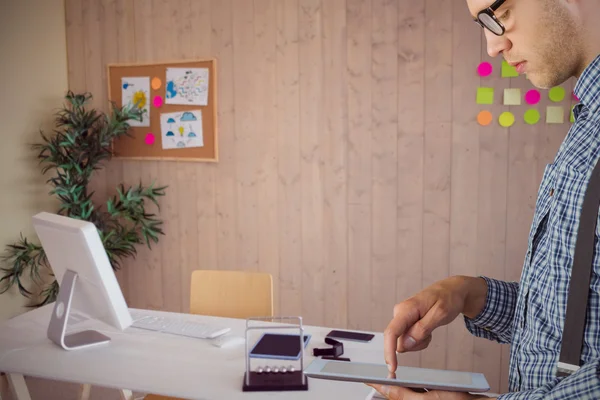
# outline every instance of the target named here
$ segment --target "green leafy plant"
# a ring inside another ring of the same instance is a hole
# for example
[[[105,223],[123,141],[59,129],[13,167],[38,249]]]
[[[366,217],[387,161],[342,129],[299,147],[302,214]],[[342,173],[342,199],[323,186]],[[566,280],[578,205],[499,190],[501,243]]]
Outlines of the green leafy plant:
[[[85,107],[92,97],[90,93],[76,94],[70,91],[65,95],[66,105],[56,113],[54,135],[50,137],[41,132],[42,142],[32,145],[43,168],[42,174],[53,171],[55,175],[46,181],[53,187],[49,194],[59,197],[60,205],[57,213],[73,218],[90,221],[96,225],[113,270],[121,269],[123,259],[137,254],[136,245],[145,243],[150,249],[152,242],[157,243],[160,235],[164,234],[161,227],[162,223],[155,215],[146,211],[146,200],[158,206],[158,197],[163,196],[166,187],[155,187],[154,183],[145,188],[142,183],[126,188],[122,183],[117,189],[117,193],[106,201],[105,208],[101,205],[96,207],[92,200],[93,193],[87,188],[95,171],[101,169],[104,163],[112,158],[111,144],[113,140],[129,134],[129,119],[141,121],[142,112],[136,105],[127,105],[118,109],[113,103],[110,115]],[[58,293],[58,283],[54,278],[48,285],[41,276],[44,271],[53,277],[47,258],[42,247],[21,235],[18,241],[7,246],[5,253],[0,259],[3,264],[0,295],[16,285],[21,294],[29,299],[39,296],[42,300],[32,306],[37,307],[54,301]],[[38,293],[26,286],[23,277],[28,275],[32,283],[38,287]]]

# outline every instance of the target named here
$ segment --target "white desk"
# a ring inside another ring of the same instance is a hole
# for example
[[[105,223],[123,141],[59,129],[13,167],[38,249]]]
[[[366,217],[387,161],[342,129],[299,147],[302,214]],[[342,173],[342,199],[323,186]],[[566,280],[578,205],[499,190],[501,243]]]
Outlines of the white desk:
[[[0,325],[0,371],[10,374],[18,374],[55,380],[137,391],[191,399],[257,399],[286,397],[292,399],[317,399],[338,398],[347,400],[364,399],[372,389],[361,383],[336,382],[309,378],[309,391],[263,392],[243,392],[242,387],[245,368],[244,345],[228,349],[211,346],[210,341],[147,331],[131,327],[121,333],[97,321],[85,321],[73,326],[72,330],[97,329],[111,337],[111,343],[99,347],[69,352],[63,350],[46,338],[46,331],[53,303],[6,321]],[[344,342],[344,356],[356,361],[383,363],[383,335],[378,333],[371,343]],[[305,326],[305,332],[313,335],[305,353],[305,367],[313,360],[312,351],[313,347],[330,347],[324,343],[324,336],[331,329],[323,327]],[[232,327],[232,334],[244,335],[246,321],[212,317],[196,316],[199,320]],[[252,359],[252,369],[262,360]],[[147,311],[159,315],[165,312]],[[296,331],[280,331],[292,333]],[[250,335],[258,335],[256,331]]]

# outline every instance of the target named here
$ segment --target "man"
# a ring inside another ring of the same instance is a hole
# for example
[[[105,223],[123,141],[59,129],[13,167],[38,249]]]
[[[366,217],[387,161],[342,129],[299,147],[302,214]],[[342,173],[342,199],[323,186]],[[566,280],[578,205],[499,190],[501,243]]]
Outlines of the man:
[[[540,187],[524,265],[520,281],[510,283],[484,277],[452,277],[438,282],[405,301],[395,306],[393,319],[385,330],[385,360],[393,374],[397,365],[396,352],[418,351],[428,346],[435,328],[447,324],[462,313],[467,329],[474,335],[503,343],[511,343],[509,393],[498,395],[501,400],[529,399],[600,399],[600,244],[598,240],[600,225],[596,228],[595,250],[580,368],[568,376],[557,376],[556,367],[559,360],[569,283],[581,206],[590,175],[600,155],[600,6],[600,0],[497,0],[467,0],[470,13],[484,29],[490,56],[501,55],[537,87],[548,88],[561,84],[572,76],[578,78],[574,93],[581,100],[575,109],[575,121],[554,160],[545,170]],[[469,394],[439,391],[418,393],[405,388],[370,385],[387,398],[397,400],[457,400],[483,398]]]

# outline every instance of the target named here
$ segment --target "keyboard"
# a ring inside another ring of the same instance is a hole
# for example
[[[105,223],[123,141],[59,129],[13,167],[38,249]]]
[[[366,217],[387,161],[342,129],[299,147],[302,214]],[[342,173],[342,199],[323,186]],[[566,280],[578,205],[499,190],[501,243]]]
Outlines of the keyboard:
[[[225,327],[174,317],[142,315],[139,314],[134,316],[134,321],[132,326],[137,328],[183,336],[204,339],[213,339],[231,331],[230,327]]]

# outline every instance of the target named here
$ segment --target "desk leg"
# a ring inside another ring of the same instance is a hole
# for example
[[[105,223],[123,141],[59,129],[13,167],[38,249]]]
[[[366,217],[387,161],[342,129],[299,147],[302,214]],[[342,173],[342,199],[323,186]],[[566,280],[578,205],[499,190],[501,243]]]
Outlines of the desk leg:
[[[79,394],[78,399],[81,400],[89,400],[91,391],[91,384],[81,384],[79,390]]]
[[[30,394],[23,376],[24,375],[11,373],[7,375],[9,384],[13,392],[13,393],[17,400],[31,400]]]
[[[81,400],[89,400],[91,391],[91,385],[89,384],[81,384],[80,387],[79,395],[78,399]],[[118,391],[120,395],[120,400],[133,400],[133,395],[132,391],[126,389],[122,389]]]
[[[5,374],[0,372],[0,400],[2,400],[2,395],[8,391],[8,383],[7,383],[5,378]]]

